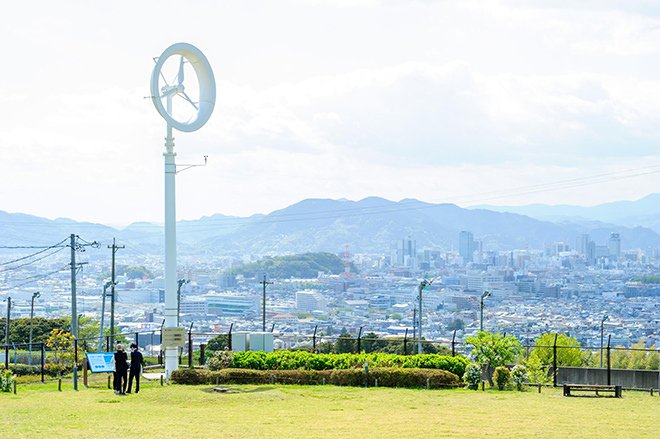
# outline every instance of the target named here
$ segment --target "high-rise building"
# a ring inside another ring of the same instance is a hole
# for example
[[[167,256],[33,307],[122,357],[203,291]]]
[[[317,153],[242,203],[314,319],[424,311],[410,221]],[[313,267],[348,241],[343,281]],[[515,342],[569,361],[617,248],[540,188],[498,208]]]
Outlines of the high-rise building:
[[[609,243],[609,254],[611,258],[617,260],[621,255],[621,246],[620,235],[616,232],[612,232],[610,236]]]
[[[417,254],[416,245],[416,241],[410,238],[397,241],[397,246],[396,255],[397,265],[401,266],[414,267],[416,266],[416,258]]]
[[[463,259],[464,263],[473,262],[473,255],[475,248],[474,240],[472,232],[467,231],[461,231],[459,234],[459,254]]]

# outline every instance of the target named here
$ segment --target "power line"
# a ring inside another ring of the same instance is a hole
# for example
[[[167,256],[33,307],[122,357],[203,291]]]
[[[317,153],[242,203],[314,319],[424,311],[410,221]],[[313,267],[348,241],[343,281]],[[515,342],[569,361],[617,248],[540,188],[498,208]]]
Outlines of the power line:
[[[28,284],[33,283],[39,280],[53,275],[54,274],[59,273],[63,271],[69,267],[67,265],[55,271],[46,274],[33,277],[26,278],[24,283],[12,286],[4,287],[0,288],[0,291],[6,291],[21,287]]]
[[[0,273],[4,272],[11,271],[30,265],[58,253],[63,250],[64,250],[65,247],[60,247],[62,248],[58,248],[54,251],[41,257],[25,263],[20,265],[7,268],[0,270]]]
[[[47,247],[40,251],[27,256],[22,257],[11,261],[0,263],[0,266],[8,265],[14,263],[19,262],[22,260],[28,259],[35,256],[47,251],[58,246],[64,242],[65,241],[61,241],[61,242],[52,246]]]

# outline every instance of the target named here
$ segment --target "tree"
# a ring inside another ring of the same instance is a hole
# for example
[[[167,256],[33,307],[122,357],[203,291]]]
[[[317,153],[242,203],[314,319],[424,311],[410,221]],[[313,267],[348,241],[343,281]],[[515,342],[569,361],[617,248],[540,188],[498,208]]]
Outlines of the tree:
[[[45,366],[51,374],[62,376],[72,371],[75,363],[74,336],[68,332],[58,329],[54,329],[51,333],[46,343],[47,348],[51,353],[48,354],[48,361]],[[80,364],[82,361],[82,351],[78,345],[78,359]]]
[[[647,347],[645,343],[644,338],[641,338],[638,343],[634,344],[630,352],[629,367],[631,369],[638,369],[636,370],[646,369],[648,365],[648,356],[646,351]]]
[[[531,355],[539,359],[542,365],[553,365],[554,357],[554,350],[555,336],[557,337],[556,341],[557,347],[557,366],[577,367],[582,365],[582,350],[579,348],[580,344],[576,338],[564,334],[550,333],[546,333],[535,339],[535,347],[532,352]]]
[[[396,313],[396,312],[390,315],[390,317],[391,319],[401,321],[403,317],[400,313]]]
[[[505,336],[498,333],[485,332],[479,331],[476,337],[467,337],[465,341],[467,345],[472,345],[472,355],[477,363],[487,366],[489,370],[489,383],[493,386],[492,377],[492,371],[497,367],[512,363],[521,348],[521,345],[518,339],[512,336]]]
[[[229,334],[220,334],[215,337],[209,340],[205,349],[211,353],[217,351],[221,351],[229,348]]]
[[[70,324],[64,319],[48,319],[40,318],[33,318],[33,343],[38,343],[45,342],[53,329],[69,330]],[[29,343],[30,323],[30,318],[20,318],[10,320],[10,334],[9,341],[14,343],[21,344]],[[0,318],[0,339],[4,345],[6,318]]]
[[[459,318],[455,318],[450,324],[448,324],[446,329],[449,331],[459,330],[463,330],[465,326],[465,324],[463,320]]]
[[[356,348],[355,344],[356,342],[350,334],[346,331],[342,331],[342,333],[336,341],[335,345],[335,349],[337,353],[351,353],[355,352]]]
[[[364,336],[364,337],[361,341],[361,347],[365,353],[379,352],[383,348],[387,342],[384,340],[379,340],[377,334],[370,332]]]
[[[627,369],[629,366],[629,361],[630,359],[627,351],[624,346],[618,345],[612,350],[611,357],[611,367],[618,369]]]

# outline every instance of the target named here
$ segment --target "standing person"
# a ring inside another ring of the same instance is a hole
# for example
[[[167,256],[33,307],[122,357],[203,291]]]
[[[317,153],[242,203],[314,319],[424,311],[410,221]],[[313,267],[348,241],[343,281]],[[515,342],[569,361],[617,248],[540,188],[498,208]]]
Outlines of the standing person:
[[[115,386],[115,393],[121,394],[125,394],[126,390],[127,381],[128,363],[128,358],[126,353],[121,344],[117,345],[117,350],[114,355],[115,369],[116,373]]]
[[[130,370],[128,384],[128,389],[127,393],[131,393],[133,380],[135,377],[136,387],[135,391],[136,395],[139,391],[140,376],[143,363],[143,357],[136,344],[132,342],[130,346],[131,350]]]

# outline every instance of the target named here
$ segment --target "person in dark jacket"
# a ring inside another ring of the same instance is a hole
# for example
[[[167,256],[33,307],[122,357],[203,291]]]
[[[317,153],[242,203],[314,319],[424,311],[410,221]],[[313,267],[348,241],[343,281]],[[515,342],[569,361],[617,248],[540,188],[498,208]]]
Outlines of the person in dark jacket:
[[[143,363],[143,357],[136,344],[132,343],[130,346],[131,350],[130,358],[130,368],[128,384],[128,389],[127,393],[131,393],[133,380],[135,377],[136,386],[135,391],[136,395],[139,391],[140,376]]]
[[[126,390],[127,381],[128,363],[128,357],[122,345],[118,345],[117,350],[114,355],[115,369],[115,377],[116,375],[115,384],[115,393],[121,394],[125,394]]]

